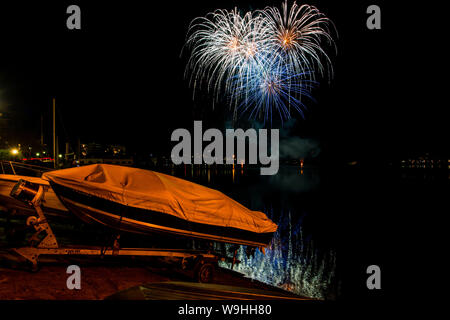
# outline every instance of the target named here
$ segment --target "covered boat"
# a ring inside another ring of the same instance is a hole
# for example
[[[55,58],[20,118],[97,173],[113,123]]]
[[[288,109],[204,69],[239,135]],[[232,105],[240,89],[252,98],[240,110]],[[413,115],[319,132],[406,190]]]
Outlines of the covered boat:
[[[43,173],[42,178],[49,181],[54,191],[68,209],[87,222],[97,222],[110,227],[130,232],[145,233],[159,232],[223,242],[254,246],[267,246],[278,227],[264,213],[250,210],[218,191],[172,176],[152,171],[106,164],[96,164],[86,166]]]

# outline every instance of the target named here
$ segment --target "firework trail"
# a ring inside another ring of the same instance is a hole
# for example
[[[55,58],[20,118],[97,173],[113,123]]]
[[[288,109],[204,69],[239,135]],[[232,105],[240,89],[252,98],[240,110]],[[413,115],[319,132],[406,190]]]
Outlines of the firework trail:
[[[214,102],[225,98],[236,116],[238,111],[243,113],[248,112],[251,117],[258,117],[271,121],[273,114],[278,114],[283,121],[291,118],[291,107],[303,116],[301,96],[311,97],[309,90],[316,84],[315,69],[322,76],[332,76],[332,69],[330,60],[320,45],[323,39],[329,44],[333,44],[328,27],[332,22],[314,7],[307,5],[298,6],[295,2],[289,11],[285,2],[282,7],[282,13],[276,8],[269,7],[242,15],[235,9],[231,11],[217,10],[204,17],[196,18],[191,22],[185,47],[191,51],[185,74],[193,88],[193,99],[197,90],[204,86],[213,96]]]

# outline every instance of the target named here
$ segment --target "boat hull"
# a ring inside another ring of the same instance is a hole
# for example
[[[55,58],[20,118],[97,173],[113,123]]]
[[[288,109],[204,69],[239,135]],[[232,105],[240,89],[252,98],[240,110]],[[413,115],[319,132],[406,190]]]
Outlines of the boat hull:
[[[104,199],[68,188],[51,182],[51,186],[65,207],[84,221],[90,223],[99,223],[108,227],[128,232],[144,234],[148,234],[161,233],[192,238],[204,239],[214,241],[259,247],[268,245],[274,233],[256,233],[245,230],[229,227],[210,225],[188,221],[169,214],[128,206],[109,200]]]

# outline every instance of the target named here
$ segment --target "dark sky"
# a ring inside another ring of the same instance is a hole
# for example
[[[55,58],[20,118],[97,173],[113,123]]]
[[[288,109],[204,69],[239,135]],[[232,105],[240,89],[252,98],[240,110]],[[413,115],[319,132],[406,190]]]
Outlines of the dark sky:
[[[15,134],[11,140],[39,139],[40,114],[44,113],[46,121],[50,118],[51,98],[56,97],[58,112],[58,129],[60,140],[76,141],[77,136],[86,142],[93,141],[127,144],[130,148],[148,151],[171,150],[170,133],[176,128],[182,127],[190,129],[194,120],[204,120],[206,126],[223,126],[228,110],[218,107],[214,109],[205,101],[192,102],[191,91],[183,77],[185,61],[180,55],[189,22],[195,17],[202,16],[216,8],[232,9],[236,5],[243,10],[264,8],[268,4],[281,5],[281,1],[205,1],[161,1],[145,5],[140,1],[74,1],[34,2],[30,4],[20,1],[13,4],[0,3],[1,48],[0,53],[0,112],[11,114],[15,123],[8,126],[22,128],[23,135]],[[444,32],[444,9],[427,1],[427,7],[420,7],[410,2],[364,1],[310,1],[335,22],[339,35],[336,56],[332,56],[336,74],[330,86],[324,83],[314,92],[317,103],[310,104],[304,120],[297,116],[294,135],[319,138],[324,155],[331,158],[362,159],[373,157],[391,158],[419,152],[429,152],[448,155],[447,103],[445,99],[447,62]],[[71,4],[79,4],[82,12],[82,31],[66,30],[66,7]],[[382,9],[382,30],[366,29],[366,7],[377,3]]]

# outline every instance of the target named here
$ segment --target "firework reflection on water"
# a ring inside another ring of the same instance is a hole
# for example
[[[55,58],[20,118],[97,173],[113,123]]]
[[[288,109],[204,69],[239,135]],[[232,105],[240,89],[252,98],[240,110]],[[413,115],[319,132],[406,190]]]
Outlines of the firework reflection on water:
[[[335,251],[331,249],[326,252],[319,250],[311,239],[305,235],[300,221],[294,225],[291,224],[291,211],[281,213],[278,223],[278,229],[274,236],[270,245],[263,254],[260,250],[256,250],[254,256],[247,257],[245,246],[238,248],[237,259],[241,262],[235,265],[233,269],[252,279],[290,291],[303,296],[319,299],[336,299],[339,283],[336,277],[336,256]],[[222,267],[230,268],[229,263],[221,263]],[[271,211],[268,216],[273,216]]]

